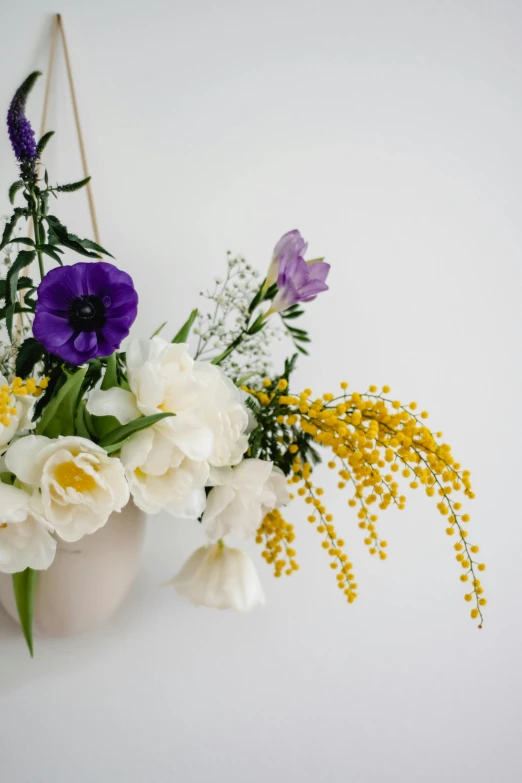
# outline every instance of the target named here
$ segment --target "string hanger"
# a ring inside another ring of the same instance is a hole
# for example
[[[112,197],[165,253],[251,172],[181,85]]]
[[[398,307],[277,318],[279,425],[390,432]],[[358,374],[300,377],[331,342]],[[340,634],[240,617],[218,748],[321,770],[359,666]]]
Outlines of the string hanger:
[[[75,123],[83,171],[83,178],[89,177],[86,153],[79,113],[77,97],[68,46],[63,21],[61,14],[56,14],[53,21],[48,64],[41,126],[40,131],[40,137],[44,135],[47,130],[47,121],[51,90],[54,64],[58,38],[61,37]],[[100,245],[100,239],[91,183],[89,182],[86,187],[88,204],[94,239]]]

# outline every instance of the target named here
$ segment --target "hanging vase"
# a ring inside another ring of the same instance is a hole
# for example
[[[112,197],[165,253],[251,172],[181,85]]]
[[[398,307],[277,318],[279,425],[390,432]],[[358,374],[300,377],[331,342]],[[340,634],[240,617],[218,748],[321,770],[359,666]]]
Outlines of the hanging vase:
[[[55,559],[47,570],[38,572],[34,619],[34,634],[64,637],[82,633],[101,625],[110,619],[123,602],[137,574],[144,537],[146,515],[131,502],[119,513],[113,513],[104,527],[74,543],[69,543],[59,539]],[[18,617],[12,583],[12,575],[0,573],[0,602],[11,617],[18,622]]]

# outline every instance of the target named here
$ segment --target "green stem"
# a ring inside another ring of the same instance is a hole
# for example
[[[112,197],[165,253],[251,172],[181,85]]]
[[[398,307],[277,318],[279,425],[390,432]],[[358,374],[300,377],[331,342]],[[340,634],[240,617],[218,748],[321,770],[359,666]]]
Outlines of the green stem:
[[[40,232],[39,228],[40,206],[39,198],[37,199],[33,190],[31,190],[32,201],[37,203],[36,209],[32,208],[32,216],[34,231],[36,249],[38,260],[41,281],[45,277],[45,272],[42,252],[38,249],[40,244]]]

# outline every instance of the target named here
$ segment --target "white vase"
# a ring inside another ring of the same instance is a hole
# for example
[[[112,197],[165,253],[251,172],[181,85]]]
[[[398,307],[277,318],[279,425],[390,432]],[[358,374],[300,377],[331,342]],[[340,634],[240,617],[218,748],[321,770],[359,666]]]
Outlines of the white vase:
[[[86,535],[78,542],[68,543],[58,539],[56,557],[48,570],[39,572],[35,600],[34,633],[49,636],[69,636],[87,631],[106,622],[120,606],[129,591],[138,570],[145,529],[146,515],[131,502],[119,513],[112,514],[105,526],[91,535]],[[18,622],[18,618],[12,583],[12,575],[0,574],[0,601],[10,616]]]

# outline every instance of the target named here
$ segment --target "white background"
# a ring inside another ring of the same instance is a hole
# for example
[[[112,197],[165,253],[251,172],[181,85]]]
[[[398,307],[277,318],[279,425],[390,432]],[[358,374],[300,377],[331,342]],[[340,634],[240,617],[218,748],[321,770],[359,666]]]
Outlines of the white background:
[[[147,335],[166,317],[173,333],[197,301],[197,294],[222,268],[227,248],[242,252],[262,271],[280,234],[297,226],[310,242],[310,257],[324,254],[332,265],[331,292],[310,305],[305,320],[314,337],[314,357],[301,363],[297,381],[322,393],[346,378],[354,390],[388,382],[397,398],[419,401],[472,475],[478,496],[471,506],[473,535],[488,566],[483,582],[489,602],[482,632],[471,622],[451,544],[434,504],[420,492],[402,513],[388,511],[382,525],[389,543],[389,558],[384,564],[368,556],[354,517],[340,493],[329,493],[328,502],[347,541],[360,589],[356,604],[345,605],[302,505],[293,507],[300,572],[287,581],[275,581],[254,547],[269,605],[247,617],[192,608],[170,590],[157,588],[201,541],[197,526],[162,517],[150,519],[142,570],[125,606],[109,626],[85,637],[66,640],[38,639],[35,661],[30,661],[15,625],[0,615],[0,779],[6,783],[167,783],[296,781],[514,783],[521,779],[520,482],[520,345],[522,154],[522,6],[518,1],[358,2],[351,0],[232,2],[62,0],[103,241],[134,277],[142,302],[135,333]],[[32,69],[45,68],[52,10],[48,2],[2,0],[0,107],[6,110],[13,90]],[[46,158],[53,178],[64,181],[82,176],[60,53],[49,123],[58,133]],[[60,215],[76,233],[90,233],[84,193],[62,198]],[[2,194],[17,176],[6,134],[0,140]],[[31,98],[29,113],[38,127],[44,82]]]

